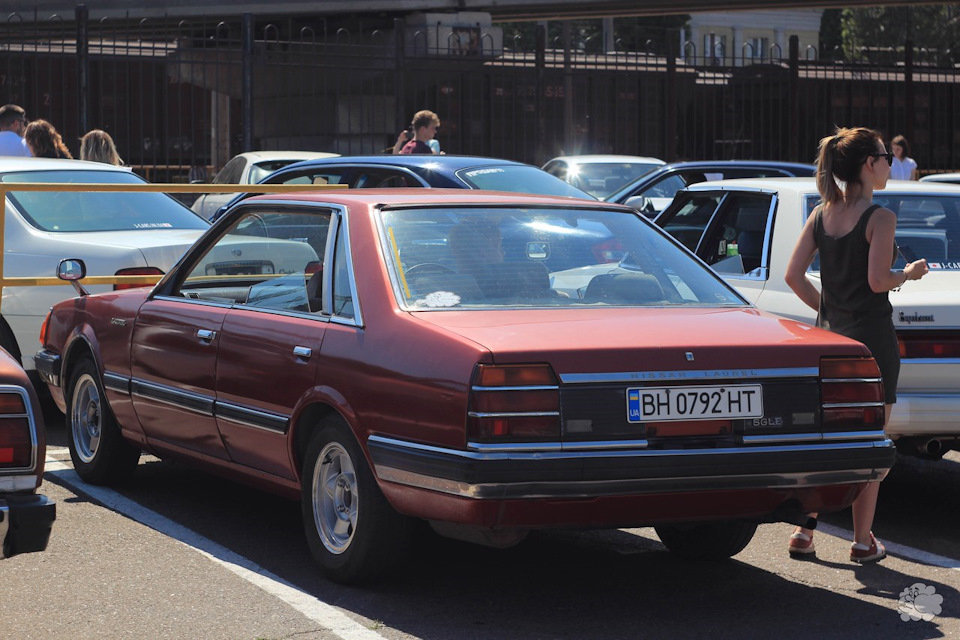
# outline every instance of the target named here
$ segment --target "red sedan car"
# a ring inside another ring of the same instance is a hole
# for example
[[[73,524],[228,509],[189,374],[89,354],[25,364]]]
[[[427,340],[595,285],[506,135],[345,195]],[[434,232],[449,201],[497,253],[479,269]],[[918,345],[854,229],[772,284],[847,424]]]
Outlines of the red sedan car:
[[[518,542],[530,528],[655,525],[668,549],[692,557],[725,557],[743,550],[760,521],[804,522],[808,512],[840,510],[893,465],[895,452],[882,430],[883,396],[877,368],[864,345],[757,310],[676,242],[625,206],[563,198],[486,192],[404,189],[253,197],[230,210],[155,288],[83,296],[55,305],[46,324],[37,366],[67,417],[71,455],[79,476],[92,483],[116,482],[134,471],[141,451],[179,458],[301,501],[306,535],[316,560],[331,579],[352,583],[371,577],[401,557],[416,518],[426,520],[441,534],[502,546]],[[82,262],[63,261],[61,278],[82,277]]]

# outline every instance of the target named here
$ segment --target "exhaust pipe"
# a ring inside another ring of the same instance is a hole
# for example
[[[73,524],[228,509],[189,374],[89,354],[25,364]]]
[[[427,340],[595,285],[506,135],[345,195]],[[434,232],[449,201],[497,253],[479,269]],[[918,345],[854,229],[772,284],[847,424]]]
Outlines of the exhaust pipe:
[[[942,441],[935,439],[929,439],[931,440],[922,441],[917,444],[917,449],[922,455],[937,458],[942,457],[945,451]]]

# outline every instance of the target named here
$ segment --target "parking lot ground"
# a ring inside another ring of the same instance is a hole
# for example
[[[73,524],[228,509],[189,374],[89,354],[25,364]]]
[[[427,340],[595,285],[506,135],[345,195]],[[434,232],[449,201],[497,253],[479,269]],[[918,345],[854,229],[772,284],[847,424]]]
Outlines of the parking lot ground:
[[[347,588],[327,582],[312,565],[300,527],[298,505],[185,467],[145,456],[131,484],[116,491],[84,485],[74,475],[64,448],[53,445],[43,492],[58,501],[58,517],[48,551],[1,562],[0,637],[56,639],[63,638],[346,639],[449,639],[782,638],[960,638],[960,554],[955,554],[957,513],[942,506],[960,500],[960,454],[939,462],[901,461],[883,487],[876,530],[894,554],[880,564],[861,566],[848,562],[849,513],[830,515],[817,535],[817,560],[791,561],[784,550],[790,525],[762,525],[752,543],[732,561],[683,563],[666,552],[651,528],[588,532],[564,531],[537,533],[514,549],[494,550],[428,536],[421,538],[404,574],[368,588]],[[919,584],[942,598],[941,610],[929,620],[902,620],[904,590]]]

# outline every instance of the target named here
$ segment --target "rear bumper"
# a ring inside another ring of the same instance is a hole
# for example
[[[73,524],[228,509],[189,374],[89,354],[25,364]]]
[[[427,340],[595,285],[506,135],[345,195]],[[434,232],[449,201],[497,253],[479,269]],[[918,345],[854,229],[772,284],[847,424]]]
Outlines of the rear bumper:
[[[0,499],[0,540],[2,544],[0,551],[0,558],[7,558],[18,554],[42,551],[46,549],[56,514],[56,503],[45,496],[32,494],[23,496],[7,496]]]
[[[593,528],[642,526],[661,523],[740,518],[761,521],[792,521],[802,513],[838,511],[850,505],[868,483],[882,479],[895,462],[896,450],[889,438],[858,442],[824,442],[771,446],[750,446],[705,450],[622,450],[483,453],[434,447],[371,435],[367,443],[381,487],[391,504],[405,515],[490,528],[588,527]]]
[[[368,444],[377,476],[383,480],[474,499],[573,498],[654,493],[767,488],[804,487],[863,482],[882,478],[895,462],[896,452],[892,442],[887,439],[858,442],[839,442],[685,450],[626,450],[518,452],[486,453],[441,448],[371,435]]]
[[[960,437],[960,393],[928,393],[902,392],[898,390],[897,401],[893,408],[890,421],[884,431],[894,439],[902,437]]]

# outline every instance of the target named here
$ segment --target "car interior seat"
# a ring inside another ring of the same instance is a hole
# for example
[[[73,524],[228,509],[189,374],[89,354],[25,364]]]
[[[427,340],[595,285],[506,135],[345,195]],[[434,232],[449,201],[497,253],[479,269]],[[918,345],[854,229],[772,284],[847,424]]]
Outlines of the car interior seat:
[[[322,307],[322,286],[323,272],[322,267],[319,267],[310,277],[306,285],[306,290],[309,308],[311,312],[319,312]]]
[[[761,266],[762,261],[764,238],[769,208],[765,202],[761,206],[753,205],[746,205],[740,209],[736,220],[738,252],[743,262],[745,272],[749,272]]]

